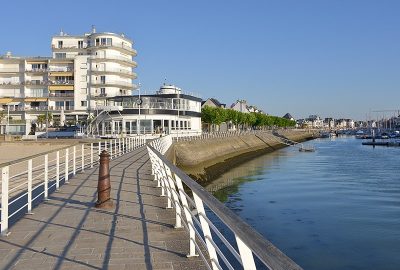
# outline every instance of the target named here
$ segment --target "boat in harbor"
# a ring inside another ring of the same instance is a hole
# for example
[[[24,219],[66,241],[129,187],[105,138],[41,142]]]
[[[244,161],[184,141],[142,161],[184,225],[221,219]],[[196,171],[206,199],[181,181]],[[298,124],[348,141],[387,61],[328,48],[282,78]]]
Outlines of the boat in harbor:
[[[299,149],[300,152],[315,152],[315,147],[305,147],[302,145]]]

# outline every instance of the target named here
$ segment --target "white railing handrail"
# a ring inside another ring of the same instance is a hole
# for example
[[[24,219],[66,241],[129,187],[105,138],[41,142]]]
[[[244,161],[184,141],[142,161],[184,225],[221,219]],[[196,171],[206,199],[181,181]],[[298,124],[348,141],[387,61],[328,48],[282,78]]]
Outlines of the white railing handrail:
[[[67,183],[78,171],[82,171],[86,168],[91,168],[99,162],[99,155],[102,150],[107,150],[111,159],[118,157],[135,149],[144,145],[146,141],[145,136],[134,136],[115,139],[104,140],[93,143],[77,143],[68,146],[8,162],[0,163],[1,181],[1,217],[0,222],[2,235],[8,235],[9,219],[22,211],[27,207],[28,214],[32,211],[33,202],[41,197],[46,201],[49,193],[54,188],[58,190],[62,182]],[[9,214],[9,205],[18,202],[23,205]],[[33,193],[37,188],[42,188],[42,191],[33,198]],[[25,196],[27,199],[25,203]]]
[[[171,135],[168,135],[161,137],[158,139],[151,141],[150,144],[153,147],[159,152],[163,155],[166,153],[172,144],[173,140]]]
[[[236,259],[243,267],[243,269],[256,269],[253,254],[259,258],[262,263],[270,269],[302,269],[299,266],[234,213],[214,197],[195,181],[174,165],[161,154],[153,145],[160,146],[162,142],[157,143],[156,140],[147,144],[147,147],[152,166],[152,172],[161,190],[161,195],[166,195],[168,204],[167,208],[174,207],[176,215],[176,222],[175,227],[179,228],[183,225],[189,233],[189,256],[196,256],[196,252],[202,257],[208,269],[222,269],[223,267],[218,260],[220,257],[228,269],[234,269],[230,261],[226,256],[230,254],[224,254],[214,240],[211,231],[213,231]],[[204,206],[205,204],[231,231],[235,236],[237,249],[222,234],[207,216]],[[208,253],[208,255],[203,254],[202,250],[197,243],[201,243]],[[190,189],[192,196],[189,196],[184,190]],[[193,226],[195,222],[198,226]],[[197,230],[201,229],[201,233]]]

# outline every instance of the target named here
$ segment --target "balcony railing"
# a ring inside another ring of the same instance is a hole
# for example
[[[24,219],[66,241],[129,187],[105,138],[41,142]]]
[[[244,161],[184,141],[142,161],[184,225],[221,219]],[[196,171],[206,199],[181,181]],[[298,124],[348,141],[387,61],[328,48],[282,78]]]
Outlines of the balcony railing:
[[[124,44],[118,43],[115,43],[111,44],[98,44],[93,46],[87,47],[90,48],[105,48],[109,47],[113,48],[121,48],[134,54],[135,56],[137,53],[137,51],[131,47]]]
[[[131,64],[136,67],[137,66],[136,62],[129,58],[124,57],[115,55],[109,56],[92,55],[91,59],[100,59],[113,60],[122,61]]]
[[[113,85],[122,86],[126,87],[133,88],[134,84],[124,81],[119,81],[105,80],[107,81],[93,82],[91,83],[94,85],[109,86]]]
[[[7,86],[7,85],[10,86],[22,85],[25,83],[23,82],[7,81],[2,81],[4,82],[0,82],[0,85]]]
[[[35,68],[30,69],[26,69],[25,72],[41,73],[52,72],[68,72],[73,71],[73,68],[71,67],[61,67],[59,68],[43,68],[39,69]],[[4,71],[0,69],[0,72],[2,72]],[[16,72],[18,72],[17,70]]]
[[[51,97],[74,97],[74,93],[56,93],[50,92],[49,95]]]
[[[106,72],[120,73],[128,75],[132,75],[132,76],[136,74],[130,70],[126,70],[114,68],[108,68],[104,70],[105,69],[94,68],[93,70],[92,68],[92,72],[101,72],[108,73]]]
[[[27,72],[38,73],[45,73],[49,71],[49,69],[45,68],[47,69],[28,69],[24,70]]]
[[[0,85],[40,85],[72,85],[74,84],[74,80],[62,81],[64,80],[50,81],[46,81],[48,80],[43,81],[39,80],[35,80],[31,81],[27,80],[28,81],[12,82],[0,82]]]
[[[1,68],[0,71],[0,73],[17,73],[21,71],[18,69],[9,69]]]
[[[49,81],[48,84],[51,85],[74,85],[74,81],[72,80],[65,81],[61,80],[56,80],[58,81]]]

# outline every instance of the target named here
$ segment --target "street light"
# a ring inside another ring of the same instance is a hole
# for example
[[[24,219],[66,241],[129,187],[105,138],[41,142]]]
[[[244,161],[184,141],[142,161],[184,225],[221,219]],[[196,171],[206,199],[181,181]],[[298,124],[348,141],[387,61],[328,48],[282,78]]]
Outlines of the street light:
[[[6,127],[5,134],[8,135],[8,129],[10,117],[9,114],[9,106],[11,105],[7,104],[7,122]]]
[[[138,87],[139,93],[139,97],[136,102],[138,106],[138,113],[137,130],[137,134],[140,135],[140,120],[141,106],[142,102],[141,97],[141,83],[137,84],[140,86]]]

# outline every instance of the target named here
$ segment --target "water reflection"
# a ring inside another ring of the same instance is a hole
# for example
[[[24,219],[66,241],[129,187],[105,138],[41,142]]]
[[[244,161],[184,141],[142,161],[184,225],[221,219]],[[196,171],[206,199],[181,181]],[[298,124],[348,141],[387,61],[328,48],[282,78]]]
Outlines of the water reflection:
[[[231,170],[206,187],[218,198],[298,263],[306,269],[400,269],[400,186],[400,176],[399,171],[400,153],[398,148],[374,148],[361,145],[361,141],[351,138],[339,138],[332,140],[327,139],[314,141],[317,151],[313,153],[300,153],[295,149],[285,148],[250,161]]]

